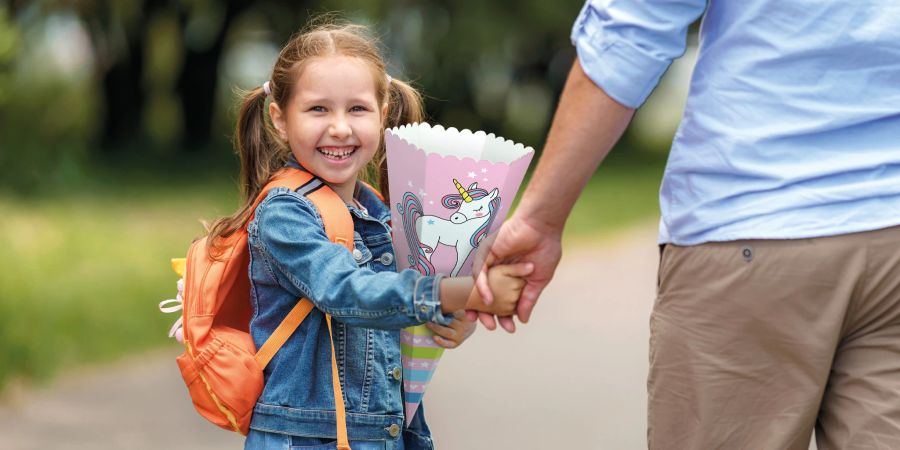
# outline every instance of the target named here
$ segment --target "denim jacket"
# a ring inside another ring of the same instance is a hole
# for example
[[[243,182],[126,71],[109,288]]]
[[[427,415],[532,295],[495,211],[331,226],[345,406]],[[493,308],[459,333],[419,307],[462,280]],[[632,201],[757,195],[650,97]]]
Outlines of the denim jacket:
[[[358,185],[355,197],[364,209],[348,205],[354,225],[354,252],[328,241],[320,215],[309,199],[284,187],[271,190],[258,207],[248,229],[252,305],[254,309],[250,330],[257,347],[261,346],[301,297],[309,298],[316,306],[265,368],[265,387],[254,410],[251,428],[297,436],[334,438],[336,426],[331,377],[331,350],[324,312],[333,316],[335,354],[346,406],[348,434],[351,440],[404,440],[406,449],[432,448],[430,434],[420,409],[410,426],[404,429],[399,329],[429,321],[447,325],[452,318],[441,313],[438,291],[440,276],[423,276],[410,268],[397,273],[389,226],[390,210],[368,189]]]

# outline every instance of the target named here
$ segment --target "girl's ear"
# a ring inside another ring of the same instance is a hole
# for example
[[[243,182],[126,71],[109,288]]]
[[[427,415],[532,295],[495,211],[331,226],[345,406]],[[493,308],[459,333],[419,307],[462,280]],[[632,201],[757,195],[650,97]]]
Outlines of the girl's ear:
[[[388,107],[389,107],[388,103],[385,103],[382,108],[382,120],[385,125],[388,117]]]
[[[278,104],[273,101],[269,105],[269,114],[275,128],[279,136],[283,141],[287,142],[286,122],[282,111]]]

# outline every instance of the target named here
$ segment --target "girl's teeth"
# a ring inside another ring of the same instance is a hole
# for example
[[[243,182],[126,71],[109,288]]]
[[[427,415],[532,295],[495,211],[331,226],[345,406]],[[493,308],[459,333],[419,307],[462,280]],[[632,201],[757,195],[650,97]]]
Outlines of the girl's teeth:
[[[331,157],[339,159],[343,159],[349,156],[356,148],[348,150],[339,152],[335,151],[331,151],[321,148],[320,151],[324,154]]]

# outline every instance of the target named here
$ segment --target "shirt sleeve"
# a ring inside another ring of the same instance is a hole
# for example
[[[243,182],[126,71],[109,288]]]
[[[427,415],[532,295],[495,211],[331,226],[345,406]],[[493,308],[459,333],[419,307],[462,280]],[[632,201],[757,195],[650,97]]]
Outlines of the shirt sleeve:
[[[323,228],[321,220],[309,200],[289,193],[268,198],[257,210],[258,245],[280,284],[297,296],[309,298],[318,309],[350,325],[374,328],[397,329],[430,321],[445,325],[449,324],[453,317],[442,314],[440,306],[439,286],[442,275],[426,276],[409,269],[399,272],[376,272],[358,265],[349,251],[344,246],[330,242]]]
[[[574,24],[571,35],[582,68],[589,78],[615,100],[629,108],[637,108],[646,100],[674,59],[685,53],[687,29],[706,9],[707,0],[587,0]]]

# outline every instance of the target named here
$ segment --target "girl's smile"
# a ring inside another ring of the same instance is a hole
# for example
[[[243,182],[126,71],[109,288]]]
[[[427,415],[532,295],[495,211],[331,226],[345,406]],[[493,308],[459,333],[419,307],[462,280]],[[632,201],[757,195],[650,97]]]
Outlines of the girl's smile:
[[[330,161],[336,163],[340,163],[348,160],[355,153],[359,146],[323,146],[321,147],[317,147],[317,151]]]
[[[270,114],[280,137],[287,142],[295,159],[305,168],[323,180],[347,202],[351,202],[358,174],[372,159],[381,142],[381,132],[387,105],[380,105],[377,99],[375,77],[371,67],[361,58],[337,55],[312,58],[300,69],[293,94],[286,105],[270,104]]]

